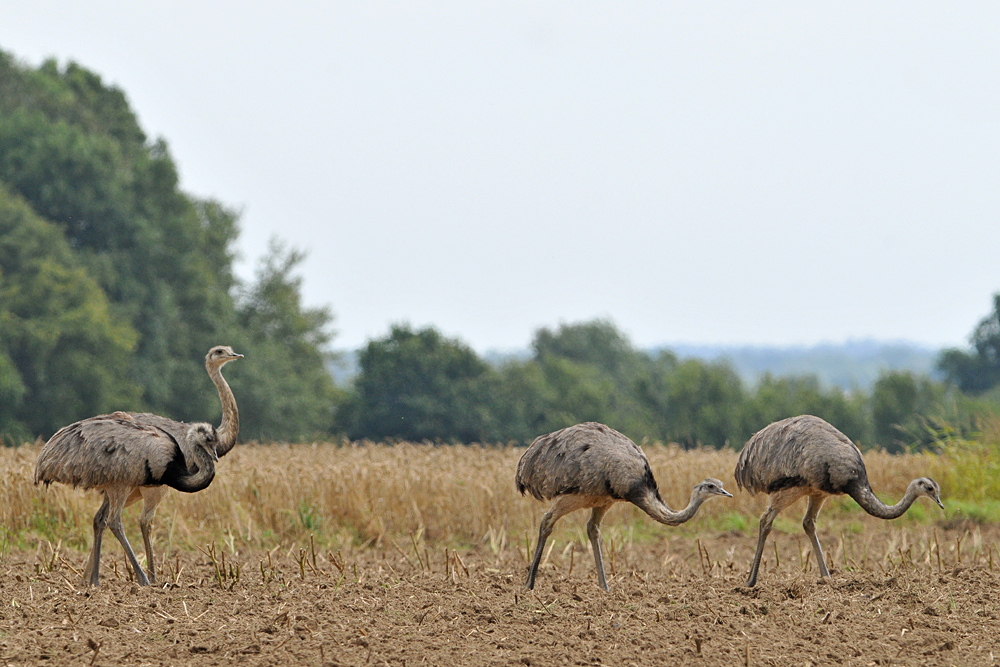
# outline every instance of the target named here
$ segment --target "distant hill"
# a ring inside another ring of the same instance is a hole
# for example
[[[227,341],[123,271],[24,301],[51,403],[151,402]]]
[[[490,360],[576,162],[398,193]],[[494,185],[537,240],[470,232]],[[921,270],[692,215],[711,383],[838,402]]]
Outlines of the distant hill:
[[[902,370],[936,377],[935,363],[941,350],[905,342],[886,342],[870,340],[860,340],[837,344],[823,344],[809,347],[723,346],[684,344],[666,345],[649,351],[655,354],[664,349],[669,349],[682,358],[692,357],[705,360],[727,359],[747,383],[755,383],[765,372],[777,376],[800,375],[816,375],[824,385],[869,390],[882,370]]]
[[[904,342],[891,342],[863,340],[836,344],[825,344],[813,346],[735,346],[682,344],[664,345],[646,349],[647,353],[655,356],[663,350],[669,350],[681,358],[696,358],[708,361],[727,359],[745,382],[755,384],[763,374],[768,373],[777,376],[800,375],[816,375],[824,385],[850,389],[869,390],[882,370],[902,370],[938,377],[934,366],[941,349]],[[343,351],[335,364],[329,370],[338,384],[346,384],[357,374],[358,351]],[[480,356],[495,367],[508,360],[523,360],[531,357],[531,351],[525,348],[520,350],[488,350]]]

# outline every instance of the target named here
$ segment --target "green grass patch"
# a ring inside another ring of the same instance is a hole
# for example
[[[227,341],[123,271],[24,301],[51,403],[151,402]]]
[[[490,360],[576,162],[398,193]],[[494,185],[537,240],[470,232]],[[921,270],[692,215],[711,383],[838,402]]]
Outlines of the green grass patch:
[[[1000,500],[963,501],[957,500],[947,502],[944,514],[948,521],[961,521],[965,520],[981,525],[995,523],[1000,523]],[[941,513],[936,507],[934,509]]]

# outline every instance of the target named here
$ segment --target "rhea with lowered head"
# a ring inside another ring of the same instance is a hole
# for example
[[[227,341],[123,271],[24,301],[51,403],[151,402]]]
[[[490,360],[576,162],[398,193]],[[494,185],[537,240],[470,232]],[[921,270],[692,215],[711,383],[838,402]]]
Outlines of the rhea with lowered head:
[[[35,483],[60,482],[83,488],[101,490],[104,500],[94,519],[94,543],[83,576],[85,582],[98,586],[101,537],[108,526],[122,545],[139,584],[146,585],[156,581],[150,530],[156,508],[170,487],[189,493],[208,487],[214,476],[214,462],[231,450],[238,436],[239,420],[235,399],[221,372],[222,365],[243,357],[227,346],[215,346],[206,355],[205,366],[219,393],[223,411],[222,422],[217,429],[208,424],[190,424],[147,413],[118,412],[89,418],[66,426],[53,435],[42,449],[35,466]],[[149,571],[143,572],[125,535],[121,520],[121,510],[141,498],[144,502],[140,523]]]
[[[541,520],[537,545],[525,585],[533,589],[545,544],[557,520],[568,513],[582,509],[592,509],[587,531],[593,550],[599,586],[608,591],[602,557],[600,523],[606,512],[617,502],[631,502],[656,520],[667,525],[678,525],[691,519],[705,500],[717,496],[731,497],[719,480],[710,478],[695,485],[689,504],[684,510],[676,511],[668,507],[661,498],[647,458],[639,446],[620,432],[600,423],[586,422],[537,437],[519,460],[516,475],[516,485],[521,494],[529,493],[537,499],[553,503]]]
[[[934,480],[924,477],[912,480],[903,498],[895,505],[886,505],[875,496],[868,480],[865,463],[860,451],[849,438],[823,419],[807,414],[772,423],[754,435],[740,453],[735,471],[737,485],[754,493],[762,492],[770,494],[768,507],[760,519],[758,543],[746,586],[755,586],[765,543],[776,515],[805,495],[809,500],[802,525],[811,543],[821,576],[830,576],[815,529],[815,520],[826,498],[832,495],[849,494],[868,514],[885,519],[894,519],[905,513],[919,496],[929,497],[942,508],[939,486]]]

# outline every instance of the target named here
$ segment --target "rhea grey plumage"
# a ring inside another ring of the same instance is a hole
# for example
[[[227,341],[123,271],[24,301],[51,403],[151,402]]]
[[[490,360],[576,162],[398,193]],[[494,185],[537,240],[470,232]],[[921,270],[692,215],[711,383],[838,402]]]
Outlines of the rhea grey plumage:
[[[878,499],[871,488],[862,454],[850,439],[823,419],[809,415],[802,415],[772,423],[754,435],[741,450],[735,471],[735,479],[740,489],[770,494],[769,505],[760,520],[758,544],[746,586],[755,586],[765,542],[777,514],[803,496],[809,497],[803,527],[811,542],[821,575],[830,576],[815,530],[815,520],[826,498],[832,495],[848,494],[868,513],[879,518],[893,519],[903,514],[919,496],[927,496],[943,508],[937,483],[926,477],[913,480],[899,504],[888,506]]]
[[[239,428],[238,410],[232,392],[221,373],[222,365],[243,357],[227,346],[215,346],[206,355],[206,369],[218,389],[223,410],[222,422],[217,429],[208,424],[190,424],[147,413],[118,412],[89,418],[66,426],[53,435],[43,448],[36,463],[34,483],[62,482],[76,487],[101,490],[104,500],[94,520],[94,543],[83,577],[90,585],[98,586],[101,539],[105,526],[109,527],[121,544],[140,584],[145,585],[155,581],[155,564],[150,535],[151,524],[157,507],[169,487],[186,492],[195,492],[207,487],[214,477],[214,463],[235,445]],[[141,498],[144,502],[140,523],[147,559],[148,575],[142,570],[125,536],[121,521],[121,510]]]
[[[624,501],[631,502],[658,521],[668,525],[678,525],[692,518],[706,499],[718,495],[731,497],[719,480],[710,478],[695,486],[688,506],[682,511],[672,510],[663,502],[647,459],[640,447],[621,433],[603,424],[587,422],[556,431],[536,438],[519,460],[515,479],[517,488],[522,494],[529,493],[539,500],[552,501],[551,507],[541,520],[538,541],[526,583],[529,589],[533,588],[545,544],[557,520],[566,514],[579,509],[593,509],[587,528],[593,550],[599,585],[608,591],[601,551],[600,521],[614,503]]]

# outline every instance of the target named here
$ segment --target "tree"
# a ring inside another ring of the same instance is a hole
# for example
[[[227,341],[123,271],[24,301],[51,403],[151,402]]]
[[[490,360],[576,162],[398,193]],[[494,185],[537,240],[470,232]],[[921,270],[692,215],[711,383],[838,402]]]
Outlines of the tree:
[[[535,334],[532,346],[536,360],[540,361],[547,358],[561,358],[597,368],[605,375],[624,385],[630,384],[646,365],[646,356],[635,349],[627,337],[608,320],[599,319],[577,324],[562,324],[555,332],[544,328],[538,330]]]
[[[205,382],[201,359],[208,348],[231,336],[235,328],[231,247],[237,235],[236,216],[217,203],[199,201],[180,192],[176,167],[163,140],[148,142],[122,90],[104,84],[99,76],[72,62],[61,69],[52,60],[35,69],[17,64],[8,54],[0,53],[0,179],[32,206],[34,211],[60,229],[73,253],[109,299],[113,318],[129,323],[138,335],[132,354],[126,356],[131,384],[143,388],[138,403],[121,407],[148,409],[185,420],[203,420],[211,411],[213,387]]]
[[[703,445],[718,448],[744,440],[739,419],[744,393],[741,381],[729,364],[725,362],[706,363],[695,359],[679,360],[670,352],[662,352],[656,360],[653,373],[640,386],[640,394],[649,411],[656,418],[657,428],[654,436],[664,441],[676,442],[687,448]]]
[[[994,303],[993,311],[980,322],[969,337],[973,349],[971,353],[957,349],[950,349],[943,352],[938,362],[938,367],[945,375],[947,380],[958,386],[961,391],[973,394],[981,394],[1000,384],[1000,292],[993,296]]]
[[[630,340],[609,321],[599,319],[575,324],[563,324],[555,331],[543,328],[536,332],[532,345],[534,356],[528,363],[537,367],[537,376],[545,383],[546,389],[538,393],[547,400],[541,405],[542,415],[535,426],[534,435],[586,421],[600,421],[639,439],[655,430],[655,422],[638,396],[638,388],[651,371],[651,361],[647,355],[635,349]]]
[[[891,371],[882,373],[873,388],[871,399],[874,434],[877,443],[891,453],[903,452],[915,445],[919,447],[928,443],[929,434],[926,427],[928,419],[941,416],[945,393],[944,387],[926,377],[917,376],[910,372]]]
[[[866,397],[860,393],[846,394],[837,388],[824,389],[816,376],[780,377],[765,374],[754,389],[748,393],[743,409],[743,422],[746,438],[770,423],[798,415],[809,414],[819,417],[833,424],[858,445],[871,444],[871,430],[866,408]]]
[[[30,438],[37,434],[47,435],[84,415],[98,414],[138,403],[140,388],[129,379],[129,360],[137,335],[130,326],[114,317],[109,302],[95,280],[83,268],[56,227],[36,216],[27,204],[0,186],[0,407],[0,432],[16,438]]]
[[[77,64],[48,61],[35,69],[0,51],[0,184],[5,184],[4,197],[17,199],[32,219],[18,223],[19,233],[0,240],[8,245],[5,260],[27,266],[2,276],[5,292],[0,311],[0,431],[34,435],[108,409],[147,410],[190,422],[217,419],[219,405],[203,367],[204,353],[215,344],[230,344],[249,355],[247,362],[231,368],[232,382],[242,409],[245,436],[302,439],[330,429],[336,392],[326,371],[329,310],[303,308],[299,298],[300,282],[290,274],[302,256],[273,249],[252,287],[240,290],[233,273],[234,244],[238,234],[238,214],[215,200],[199,200],[180,191],[177,169],[165,141],[146,138],[123,92]]]
[[[259,440],[278,439],[301,440],[323,436],[331,430],[334,420],[334,406],[338,395],[327,367],[331,357],[327,347],[332,337],[329,326],[333,318],[328,308],[305,308],[301,298],[301,278],[292,274],[305,257],[303,252],[287,249],[278,241],[272,240],[268,253],[261,261],[254,284],[243,291],[238,308],[239,333],[234,347],[246,356],[246,363],[231,365],[231,384],[240,404],[242,436]]]
[[[370,341],[360,354],[360,373],[354,382],[354,394],[341,410],[339,422],[350,437],[376,439],[393,438],[411,441],[440,440],[467,442],[496,440],[498,433],[489,407],[496,385],[496,373],[468,347],[456,340],[446,338],[434,328],[427,328],[415,331],[407,325],[394,325],[387,337]]]

